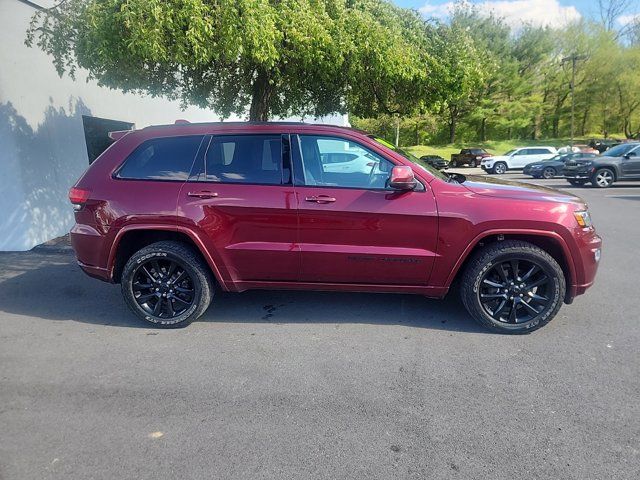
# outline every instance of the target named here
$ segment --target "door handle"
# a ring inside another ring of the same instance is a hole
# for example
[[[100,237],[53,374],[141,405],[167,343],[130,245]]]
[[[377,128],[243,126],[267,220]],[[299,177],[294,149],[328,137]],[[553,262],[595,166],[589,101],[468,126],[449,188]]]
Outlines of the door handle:
[[[309,196],[305,198],[305,201],[319,203],[331,203],[336,201],[336,198],[324,195],[320,195],[318,196]]]
[[[186,194],[190,197],[196,197],[200,198],[205,199],[213,198],[218,196],[218,193],[209,191],[198,191],[196,192],[189,192]]]

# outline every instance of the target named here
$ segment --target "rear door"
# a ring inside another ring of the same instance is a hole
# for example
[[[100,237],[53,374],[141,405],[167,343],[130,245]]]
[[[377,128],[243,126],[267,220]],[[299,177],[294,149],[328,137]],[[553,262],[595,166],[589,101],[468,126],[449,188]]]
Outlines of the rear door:
[[[296,243],[297,223],[296,203],[289,160],[288,135],[274,134],[248,134],[244,135],[212,135],[207,138],[207,146],[196,161],[196,166],[189,179],[183,186],[180,196],[178,210],[179,223],[194,228],[203,234],[209,251],[214,258],[223,278],[232,282],[245,281],[266,281],[270,280],[295,281],[299,278],[300,256]]]
[[[437,209],[432,191],[423,185],[415,191],[399,192],[387,188],[386,184],[393,162],[372,149],[354,140],[339,136],[301,135],[292,137],[292,152],[299,219],[299,233],[298,240],[301,252],[301,282],[373,284],[427,285],[435,254],[437,235]],[[334,172],[328,160],[339,153],[348,153],[367,159],[368,171]]]

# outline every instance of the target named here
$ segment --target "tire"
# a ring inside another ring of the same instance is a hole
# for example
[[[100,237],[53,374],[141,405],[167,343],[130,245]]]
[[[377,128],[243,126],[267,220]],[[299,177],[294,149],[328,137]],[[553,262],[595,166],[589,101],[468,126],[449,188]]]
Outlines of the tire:
[[[547,167],[543,170],[542,175],[542,177],[545,179],[549,179],[554,178],[557,174],[555,168],[551,167]]]
[[[471,160],[469,163],[469,167],[474,168],[477,166],[476,160]]]
[[[214,286],[209,267],[193,248],[183,243],[172,241],[161,241],[145,247],[133,254],[124,267],[121,280],[121,290],[126,303],[133,313],[143,320],[161,328],[173,328],[184,327],[202,315],[207,309],[213,296]],[[159,311],[155,308],[160,303]]]
[[[601,168],[595,172],[591,180],[592,186],[599,188],[609,188],[615,181],[615,174],[611,169],[607,168]]]
[[[468,263],[462,275],[460,292],[463,304],[471,316],[480,324],[493,331],[508,334],[523,334],[531,332],[545,325],[553,319],[561,307],[565,297],[566,285],[563,271],[553,257],[535,245],[522,241],[506,240],[488,245],[475,253]],[[517,272],[514,285],[508,280],[513,270],[512,265],[515,260]],[[502,266],[504,274],[503,278],[497,273]],[[530,270],[534,265],[538,270]],[[543,284],[535,284],[544,280]],[[498,284],[503,286],[494,288]]]
[[[584,180],[582,180],[568,179],[568,181],[571,185],[576,186],[581,186],[585,185],[586,181]]]
[[[502,162],[498,162],[494,164],[493,168],[493,172],[500,175],[506,173],[508,169],[506,163]]]

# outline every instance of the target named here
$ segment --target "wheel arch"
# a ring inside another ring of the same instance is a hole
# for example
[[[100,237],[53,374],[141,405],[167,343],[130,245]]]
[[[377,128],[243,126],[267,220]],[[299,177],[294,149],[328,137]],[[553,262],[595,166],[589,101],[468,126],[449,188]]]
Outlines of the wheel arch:
[[[119,283],[124,266],[129,258],[137,251],[146,246],[156,242],[169,240],[184,243],[192,247],[199,254],[209,267],[219,285],[225,285],[219,269],[198,235],[190,229],[168,225],[130,225],[122,228],[115,237],[109,256],[108,267],[111,273],[111,280],[115,283]]]
[[[505,240],[518,240],[527,242],[537,246],[551,255],[559,264],[565,276],[567,287],[567,294],[566,301],[570,301],[570,286],[576,283],[576,272],[571,253],[566,243],[562,237],[555,232],[543,231],[494,230],[481,233],[473,240],[460,256],[447,279],[446,287],[450,287],[456,284],[463,272],[467,264],[476,252],[490,243],[499,242]]]
[[[594,176],[597,171],[603,169],[607,169],[612,171],[614,176],[614,181],[618,181],[621,175],[621,173],[619,170],[619,166],[614,164],[602,164],[595,166],[595,168]]]

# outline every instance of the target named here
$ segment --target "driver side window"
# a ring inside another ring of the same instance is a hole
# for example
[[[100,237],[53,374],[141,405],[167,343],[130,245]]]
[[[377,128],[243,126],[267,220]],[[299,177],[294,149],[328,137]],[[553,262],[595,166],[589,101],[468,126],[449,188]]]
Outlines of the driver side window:
[[[303,170],[304,184],[308,186],[328,186],[367,189],[385,189],[393,164],[377,154],[352,141],[336,137],[305,135],[299,135]]]

